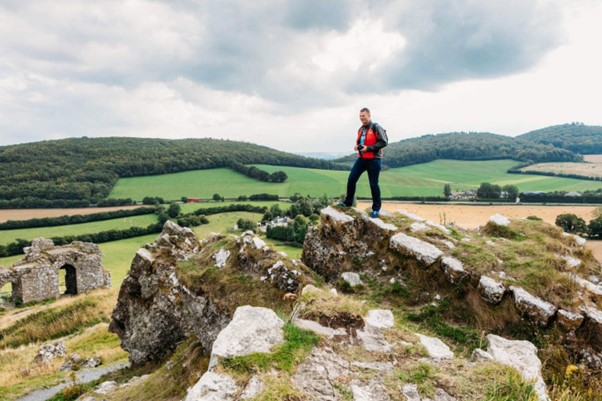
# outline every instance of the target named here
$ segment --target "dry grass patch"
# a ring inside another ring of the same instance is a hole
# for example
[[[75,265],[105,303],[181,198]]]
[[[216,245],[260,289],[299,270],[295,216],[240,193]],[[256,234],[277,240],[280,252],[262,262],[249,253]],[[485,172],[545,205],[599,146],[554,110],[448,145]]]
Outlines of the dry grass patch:
[[[475,238],[470,242],[460,242],[452,254],[463,262],[467,268],[482,274],[495,276],[499,272],[504,272],[509,276],[503,279],[499,278],[504,284],[522,287],[533,294],[547,301],[571,310],[581,301],[574,296],[579,288],[577,284],[569,278],[567,272],[576,273],[584,277],[591,275],[601,275],[600,266],[588,249],[576,247],[572,238],[562,236],[562,230],[543,221],[527,220],[513,220],[508,227],[501,227],[488,223],[481,232],[483,236]],[[559,256],[579,257],[583,262],[579,267],[570,269],[566,261]]]
[[[158,369],[151,373],[147,380],[121,388],[111,393],[105,398],[109,401],[181,401],[185,396],[188,388],[193,386],[207,370],[209,359],[204,354],[202,346],[197,342],[195,338],[191,337],[179,345],[168,361]],[[121,382],[130,378],[128,374],[124,377],[106,377],[107,380],[113,379]]]
[[[335,328],[342,327],[352,327],[356,328],[363,327],[363,321],[362,316],[366,315],[368,311],[367,303],[342,294],[335,295],[328,291],[317,289],[319,290],[308,291],[300,297],[299,302],[302,306],[300,310],[300,317],[320,322],[324,326]]]
[[[28,308],[33,308],[31,312],[27,312],[25,317],[16,319],[9,325],[0,330],[0,349],[10,347],[14,348],[26,344],[59,338],[79,331],[102,322],[108,323],[115,303],[116,290],[97,290],[90,293],[72,297],[65,297],[58,301],[41,307],[35,305]],[[2,319],[8,318],[13,320],[19,313],[21,309],[15,309],[7,316],[3,316]]]
[[[15,349],[7,349],[0,351],[0,399],[15,399],[31,391],[57,384],[69,377],[69,372],[59,372],[59,368],[66,358],[58,358],[52,361],[47,365],[39,366],[33,361],[41,344],[28,344]],[[78,353],[84,360],[94,355],[99,357],[104,365],[112,364],[118,362],[124,362],[127,358],[127,353],[121,349],[118,337],[114,334],[108,332],[108,324],[103,323],[87,328],[81,334],[72,335],[62,339],[67,349],[67,354]]]

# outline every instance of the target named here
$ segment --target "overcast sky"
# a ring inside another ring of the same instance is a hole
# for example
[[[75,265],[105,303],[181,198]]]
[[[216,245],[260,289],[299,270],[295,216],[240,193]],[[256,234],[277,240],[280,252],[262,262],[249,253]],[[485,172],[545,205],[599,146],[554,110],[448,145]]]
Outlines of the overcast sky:
[[[576,121],[602,126],[602,1],[468,0],[371,1],[341,0],[124,1],[54,0],[43,1],[1,0],[0,5],[0,145],[69,137],[126,136],[175,138],[208,137],[243,140],[293,152],[318,151],[351,152],[361,106],[371,107],[372,117],[387,129],[391,141],[433,133],[456,131],[484,131],[514,135],[551,125]]]

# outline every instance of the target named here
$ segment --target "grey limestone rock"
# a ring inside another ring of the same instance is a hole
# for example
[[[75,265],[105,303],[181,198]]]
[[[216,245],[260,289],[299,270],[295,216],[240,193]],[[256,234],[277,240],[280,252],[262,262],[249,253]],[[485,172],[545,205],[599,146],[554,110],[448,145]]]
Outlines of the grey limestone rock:
[[[409,236],[403,233],[399,233],[390,238],[390,247],[403,254],[413,256],[421,262],[427,267],[435,263],[443,254],[443,252],[435,246],[429,243],[417,238]]]

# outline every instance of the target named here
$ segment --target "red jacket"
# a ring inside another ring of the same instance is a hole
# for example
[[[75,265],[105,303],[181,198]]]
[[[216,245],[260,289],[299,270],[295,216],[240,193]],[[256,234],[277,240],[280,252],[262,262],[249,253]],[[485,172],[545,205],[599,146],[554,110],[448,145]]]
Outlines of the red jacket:
[[[368,150],[362,152],[358,151],[358,157],[366,159],[382,158],[383,154],[382,148],[386,147],[388,142],[386,131],[381,126],[376,123],[370,122],[367,127],[368,127],[363,145],[368,147]],[[361,135],[364,128],[364,125],[358,129],[356,144],[359,146]]]

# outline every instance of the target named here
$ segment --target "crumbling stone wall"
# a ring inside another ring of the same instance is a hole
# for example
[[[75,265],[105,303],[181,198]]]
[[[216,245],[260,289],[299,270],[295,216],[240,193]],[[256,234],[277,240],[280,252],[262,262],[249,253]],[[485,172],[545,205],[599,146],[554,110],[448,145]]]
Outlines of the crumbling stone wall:
[[[0,287],[8,282],[12,282],[12,294],[14,299],[18,299],[25,303],[58,297],[60,295],[59,284],[60,269],[65,269],[70,272],[66,276],[69,293],[74,294],[84,293],[93,289],[111,286],[110,273],[102,267],[102,254],[97,244],[76,241],[64,246],[54,246],[52,240],[39,238],[33,241],[31,246],[24,248],[25,256],[22,260],[14,263],[12,268],[0,270]]]

